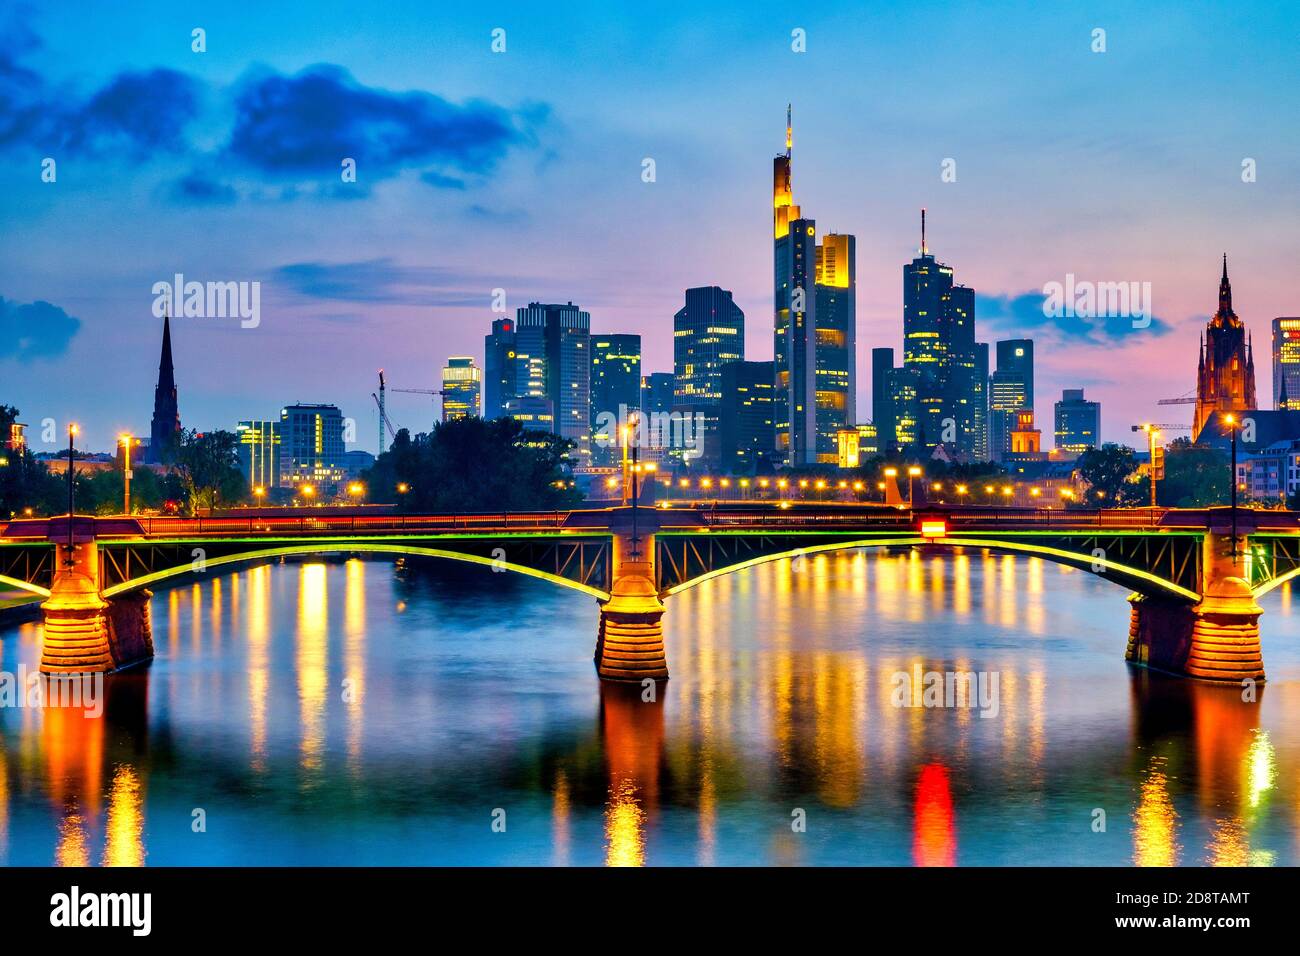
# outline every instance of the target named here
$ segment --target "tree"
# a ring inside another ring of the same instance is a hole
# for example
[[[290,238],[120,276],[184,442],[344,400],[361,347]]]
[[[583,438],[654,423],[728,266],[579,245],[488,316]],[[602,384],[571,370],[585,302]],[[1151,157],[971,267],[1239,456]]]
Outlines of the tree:
[[[1166,450],[1164,479],[1157,484],[1158,503],[1172,507],[1204,507],[1229,503],[1231,494],[1230,475],[1231,466],[1229,457],[1221,451],[1210,447],[1194,445],[1186,437],[1180,437],[1170,444]]]
[[[29,507],[34,515],[46,515],[66,512],[66,485],[56,476],[51,474],[44,463],[34,458],[26,447],[19,451],[12,451],[0,440],[0,521],[6,521],[13,517],[22,517]],[[12,406],[0,405],[0,435],[7,439],[11,425],[18,419],[19,410]]]
[[[200,509],[211,509],[243,499],[248,493],[247,486],[238,464],[238,438],[234,433],[220,430],[201,433],[191,429],[181,431],[171,452],[173,464],[185,493],[190,514],[195,514]]]
[[[1137,463],[1132,449],[1113,443],[1107,443],[1098,448],[1090,448],[1081,455],[1077,462],[1077,469],[1081,477],[1089,486],[1086,498],[1087,504],[1091,506],[1101,505],[1117,507],[1137,505],[1149,502],[1145,484],[1136,480]]]
[[[574,443],[549,433],[525,430],[517,421],[509,417],[488,421],[473,416],[436,424],[432,433],[413,440],[406,428],[399,431],[390,449],[381,455],[363,477],[369,487],[372,501],[396,500],[404,511],[492,511],[565,509],[578,505],[582,496],[568,486],[563,466],[565,454]]]

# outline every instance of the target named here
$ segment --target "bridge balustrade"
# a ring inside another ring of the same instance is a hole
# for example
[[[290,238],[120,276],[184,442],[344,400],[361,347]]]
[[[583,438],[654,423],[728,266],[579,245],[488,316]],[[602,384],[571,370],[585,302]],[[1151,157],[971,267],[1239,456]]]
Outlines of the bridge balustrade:
[[[417,515],[350,515],[234,517],[142,517],[138,520],[147,536],[168,537],[192,535],[273,534],[306,534],[328,532],[360,533],[394,531],[435,531],[554,530],[563,526],[569,512],[527,512],[521,513]]]

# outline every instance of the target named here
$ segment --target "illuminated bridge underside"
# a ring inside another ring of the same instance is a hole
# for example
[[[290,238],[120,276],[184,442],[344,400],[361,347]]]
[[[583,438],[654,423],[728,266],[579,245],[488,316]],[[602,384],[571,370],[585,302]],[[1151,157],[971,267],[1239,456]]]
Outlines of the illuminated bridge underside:
[[[858,548],[927,546],[947,549],[968,548],[1025,554],[1089,571],[1139,593],[1191,603],[1199,600],[1203,535],[1195,533],[973,532],[931,540],[909,532],[852,533],[836,532],[736,532],[712,533],[660,533],[656,538],[659,589],[671,595],[712,577],[773,560]]]
[[[1283,535],[1263,533],[1251,535],[1247,543],[1247,563],[1251,588],[1256,597],[1261,596],[1300,575],[1300,539],[1293,535]]]
[[[291,555],[358,554],[434,557],[502,568],[557,583],[603,599],[608,598],[610,553],[609,535],[564,535],[432,536],[383,536],[370,539],[356,537],[282,538],[261,537],[240,539],[207,538],[100,542],[102,594],[106,598],[179,576],[233,564]]]

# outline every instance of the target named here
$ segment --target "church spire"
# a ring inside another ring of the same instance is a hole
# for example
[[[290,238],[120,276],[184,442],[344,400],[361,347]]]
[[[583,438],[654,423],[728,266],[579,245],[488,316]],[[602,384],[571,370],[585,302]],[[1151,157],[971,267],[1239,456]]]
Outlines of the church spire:
[[[162,345],[159,369],[158,389],[174,390],[175,386],[174,379],[174,370],[169,320],[169,316],[165,311]]]
[[[173,362],[169,315],[165,312],[162,344],[157,384],[155,390],[154,410],[151,422],[150,445],[147,451],[147,460],[153,462],[164,462],[181,429]]]
[[[1232,301],[1231,288],[1227,268],[1226,252],[1223,256],[1223,267],[1219,295],[1219,306],[1218,315],[1224,318],[1235,317],[1232,307]]]

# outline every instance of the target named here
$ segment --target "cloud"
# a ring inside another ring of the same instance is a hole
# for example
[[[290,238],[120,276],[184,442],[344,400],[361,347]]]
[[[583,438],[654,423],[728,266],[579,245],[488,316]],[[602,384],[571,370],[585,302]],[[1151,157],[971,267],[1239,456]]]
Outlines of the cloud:
[[[511,149],[536,145],[533,126],[545,119],[545,109],[533,106],[515,112],[481,99],[458,105],[425,91],[397,92],[361,85],[344,68],[323,64],[310,67],[294,75],[261,72],[240,83],[234,97],[235,121],[226,153],[269,177],[291,180],[337,174],[343,158],[355,159],[359,181],[390,178],[409,168],[423,169],[421,179],[437,188],[463,188],[463,176],[483,176],[491,172]]]
[[[432,307],[462,307],[487,309],[491,304],[494,289],[529,290],[533,294],[544,294],[549,283],[523,276],[479,275],[439,267],[402,265],[388,257],[342,263],[306,262],[287,264],[276,270],[266,288],[287,289],[290,294],[306,298],[342,302],[392,304]]]
[[[125,145],[137,154],[188,151],[183,128],[200,113],[201,88],[197,81],[185,74],[169,69],[156,69],[145,71],[120,73],[70,114],[53,120],[62,146],[75,152],[99,152]]]
[[[1170,323],[1153,315],[1148,326],[1135,328],[1133,318],[1126,316],[1099,316],[1095,318],[1062,315],[1058,316],[1045,312],[1046,293],[1030,291],[1017,294],[986,295],[976,294],[976,321],[992,325],[996,336],[1028,335],[1035,332],[1042,333],[1060,343],[1107,344],[1138,336],[1163,336],[1172,330]]]
[[[229,185],[195,171],[187,174],[173,183],[170,192],[171,198],[180,202],[198,205],[230,205],[238,199],[237,191]]]
[[[14,358],[20,360],[52,357],[62,354],[80,327],[80,321],[60,308],[44,301],[22,304],[0,297],[0,358]]]

